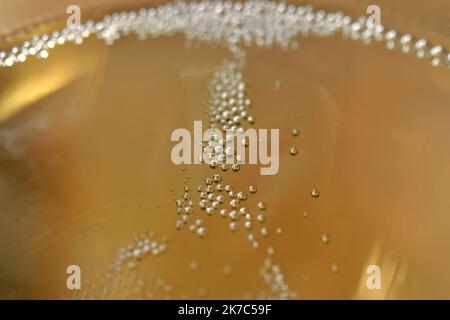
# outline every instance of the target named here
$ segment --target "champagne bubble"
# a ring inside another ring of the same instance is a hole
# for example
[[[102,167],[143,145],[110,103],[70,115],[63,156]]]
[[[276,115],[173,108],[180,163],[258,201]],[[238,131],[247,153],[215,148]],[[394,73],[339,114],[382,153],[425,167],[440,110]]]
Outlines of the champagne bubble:
[[[240,200],[246,200],[247,198],[247,194],[244,192],[238,192],[237,194],[237,198]]]
[[[229,229],[233,232],[237,231],[238,229],[238,225],[237,223],[233,221],[234,222],[230,222],[229,225]]]
[[[337,263],[333,261],[332,263],[331,261],[330,267],[332,272],[337,273],[338,273],[340,269],[339,268],[338,264]]]
[[[231,266],[224,266],[223,268],[223,272],[226,276],[230,276],[232,274],[232,270]]]
[[[265,214],[263,213],[259,213],[257,216],[257,220],[261,223],[265,221],[266,219]]]
[[[239,215],[238,215],[237,211],[233,210],[229,212],[229,217],[233,220],[237,220],[239,219]]]
[[[328,244],[330,240],[328,235],[325,233],[321,235],[321,239],[323,243]]]
[[[199,267],[199,263],[196,261],[191,261],[189,264],[189,268],[193,271],[194,271],[198,270]]]
[[[278,91],[280,90],[282,85],[282,81],[280,80],[275,80],[274,84],[274,88],[277,92]]]
[[[199,227],[196,232],[197,232],[197,234],[201,237],[199,238],[203,238],[206,237],[207,233],[207,232],[205,227]]]
[[[202,199],[201,201],[200,199],[199,206],[201,209],[206,209],[208,204],[208,201],[206,199]]]
[[[295,137],[299,135],[300,134],[300,130],[296,128],[293,128],[291,131],[292,136],[296,136]]]
[[[263,202],[261,201],[257,203],[257,207],[261,210],[265,210],[267,207],[267,205]]]
[[[217,161],[211,161],[209,165],[211,169],[215,169],[219,166],[218,165]]]
[[[268,236],[269,234],[268,228],[264,227],[260,229],[261,234],[264,236]]]
[[[239,200],[235,199],[234,199],[230,201],[230,206],[234,208],[237,208],[239,205],[240,204]]]
[[[219,212],[222,217],[224,217],[228,216],[228,211],[225,209],[221,209]]]
[[[318,189],[314,188],[311,190],[311,196],[314,198],[319,198],[320,194],[320,191]]]

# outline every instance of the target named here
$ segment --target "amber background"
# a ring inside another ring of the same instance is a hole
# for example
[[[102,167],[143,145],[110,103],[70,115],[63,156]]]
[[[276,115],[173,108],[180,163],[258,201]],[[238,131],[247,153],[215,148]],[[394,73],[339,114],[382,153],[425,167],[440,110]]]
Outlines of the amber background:
[[[202,242],[187,231],[178,232],[174,229],[175,213],[173,197],[182,195],[183,181],[188,173],[197,182],[212,170],[188,166],[186,174],[170,162],[170,133],[175,128],[192,126],[193,121],[204,116],[205,90],[212,71],[228,53],[202,44],[187,50],[181,36],[141,42],[128,37],[109,48],[93,38],[80,47],[66,46],[54,50],[47,61],[31,60],[14,68],[0,70],[0,114],[7,114],[0,125],[0,296],[4,298],[181,298],[250,298],[265,287],[257,274],[264,255],[249,248],[243,234],[230,234],[222,220],[217,217],[208,222],[210,237]],[[277,249],[277,259],[285,272],[289,283],[302,299],[450,298],[449,214],[450,148],[450,74],[448,69],[437,69],[411,56],[388,51],[378,44],[370,46],[335,38],[326,40],[302,39],[296,52],[250,49],[245,74],[255,106],[256,127],[281,129],[280,173],[273,177],[260,177],[257,168],[244,168],[240,175],[227,174],[226,178],[243,188],[250,184],[258,185],[257,198],[268,202],[270,216],[269,227],[284,226],[284,236],[271,238]],[[450,47],[450,1],[397,1],[377,1],[382,10],[382,23],[418,34]],[[170,237],[169,250],[165,256],[145,259],[134,275],[124,274],[120,282],[102,279],[102,273],[113,259],[115,248],[130,241],[147,228]],[[0,5],[0,25],[6,34],[38,16],[45,21],[62,14],[70,1],[3,1]],[[137,6],[135,1],[88,1],[78,1],[84,14],[95,16],[115,8]],[[333,10],[341,9],[355,17],[364,13],[369,1],[314,1],[318,7]],[[83,290],[73,295],[65,289],[65,267],[77,263],[83,271]],[[369,291],[366,287],[366,266],[380,264],[382,271],[382,291]],[[147,282],[146,294],[133,290],[137,277]],[[155,283],[157,277],[172,285],[172,292],[163,292]],[[313,185],[320,189],[322,197],[313,200],[308,194]],[[225,277],[221,272],[223,265],[233,265],[232,277]],[[290,157],[287,149],[294,145],[299,146],[299,157]],[[292,126],[301,129],[301,137],[293,138],[289,133]],[[191,260],[199,261],[200,269],[194,272],[188,268]],[[319,240],[322,233],[330,234],[330,244],[324,244]],[[331,261],[338,262],[340,273],[330,272]],[[279,92],[273,88],[277,78],[284,84]],[[47,28],[34,21],[29,28]],[[197,293],[204,288],[208,289],[206,296]]]

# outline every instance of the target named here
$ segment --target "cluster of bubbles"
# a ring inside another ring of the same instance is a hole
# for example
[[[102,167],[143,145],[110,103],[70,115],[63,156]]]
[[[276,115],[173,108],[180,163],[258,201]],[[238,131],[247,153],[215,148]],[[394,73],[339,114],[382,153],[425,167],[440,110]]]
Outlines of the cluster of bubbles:
[[[236,136],[243,136],[242,141],[237,141],[245,147],[249,144],[248,138],[244,136],[245,131],[243,127],[244,124],[254,124],[254,118],[249,111],[251,104],[242,75],[236,62],[225,62],[223,65],[215,70],[213,77],[209,84],[209,99],[207,111],[209,118],[209,128],[219,130],[221,134],[213,134],[210,138],[203,142],[203,154],[208,158],[201,157],[198,162],[202,163],[207,162],[211,168],[215,169],[220,165],[221,171],[226,172],[230,169],[235,172],[240,172],[240,166],[244,161],[243,156],[237,153],[234,147]],[[240,62],[244,63],[245,59]]]
[[[180,219],[176,221],[176,227],[177,229],[181,229],[183,225],[189,222],[190,216],[190,215],[193,211],[194,204],[192,200],[191,199],[189,186],[185,185],[184,192],[184,194],[182,198],[176,200],[176,204],[177,208],[176,210],[178,215],[180,215]]]
[[[286,299],[295,298],[298,294],[295,292],[290,290],[289,285],[286,283],[285,276],[282,272],[280,266],[274,263],[271,258],[266,258],[263,265],[260,270],[260,275],[264,280],[266,284],[270,286],[271,291],[268,294],[267,299]]]
[[[195,260],[194,260],[189,263],[189,269],[192,271],[198,271],[200,266],[199,262]],[[222,271],[225,276],[231,276],[233,272],[233,268],[229,265],[224,265]]]
[[[241,160],[232,147],[228,151],[230,139],[234,141],[236,132],[244,133],[246,124],[254,125],[254,117],[249,112],[251,101],[247,93],[247,87],[240,70],[245,62],[244,56],[236,57],[235,61],[225,63],[215,71],[212,79],[209,84],[209,98],[207,110],[210,122],[209,129],[216,129],[225,134],[225,139],[221,140],[220,136],[211,136],[209,141],[204,141],[202,154],[207,156],[209,167],[216,170],[220,167],[222,174],[216,173],[203,179],[203,183],[197,187],[198,200],[194,201],[190,186],[185,182],[183,198],[176,199],[176,210],[178,217],[174,225],[179,230],[186,226],[195,234],[202,239],[208,236],[208,230],[202,218],[193,218],[194,207],[198,206],[205,216],[219,216],[225,219],[227,228],[233,233],[244,231],[252,249],[260,250],[262,246],[261,238],[269,236],[269,229],[266,225],[267,218],[266,214],[267,204],[262,201],[258,201],[255,208],[251,209],[248,205],[248,200],[252,195],[257,193],[257,186],[251,185],[245,190],[240,190],[232,185],[225,183],[222,175],[229,171],[230,165],[233,172],[239,172]],[[270,286],[270,297],[276,297],[284,299],[292,296],[278,265],[274,265],[273,270],[276,270],[277,274],[272,275],[265,273],[260,274]],[[265,254],[269,257],[273,257],[275,253],[273,246],[269,245],[265,247]],[[249,146],[245,138],[239,142],[245,147]],[[276,228],[276,234],[282,235],[282,228]],[[204,163],[203,158],[198,161]],[[196,262],[191,268],[197,266]],[[238,51],[234,50],[233,55]],[[270,277],[271,282],[267,282]]]
[[[224,130],[231,130],[240,129],[243,122],[250,124],[254,123],[254,116],[248,113],[251,106],[251,101],[247,96],[246,85],[236,63],[225,63],[223,67],[217,69],[210,84],[210,91],[209,112],[211,128],[218,128]]]
[[[121,271],[124,265],[130,268],[135,268],[137,262],[141,260],[144,256],[158,256],[166,252],[167,248],[168,237],[164,236],[159,238],[159,240],[154,231],[149,231],[137,236],[135,240],[126,245],[122,246],[118,249],[116,259],[114,263],[113,269],[116,271]]]
[[[200,199],[196,203],[206,216],[212,216],[217,215],[227,220],[228,229],[233,233],[242,230],[247,231],[247,238],[251,247],[255,250],[259,250],[261,247],[260,237],[269,237],[269,228],[265,225],[267,204],[261,201],[257,202],[256,208],[254,213],[249,210],[245,205],[250,195],[257,193],[257,187],[252,185],[246,190],[235,190],[232,185],[223,183],[221,174],[215,174],[210,177],[205,178],[203,184],[198,186],[197,190]],[[187,225],[189,230],[202,238],[206,237],[208,233],[203,220],[199,218],[192,220],[193,207],[191,197],[191,191],[189,187],[185,186],[185,196],[181,199],[176,199],[177,211],[179,217],[176,221],[176,228],[180,229]],[[295,293],[290,291],[279,265],[272,264],[272,259],[266,259],[264,266],[261,270],[261,275],[270,288],[268,298],[274,298],[287,299],[295,296]],[[268,257],[273,257],[275,254],[275,248],[270,245],[264,250]],[[194,271],[198,269],[198,261],[193,261],[189,265],[190,269]],[[225,266],[223,272],[227,275],[231,275],[231,267]],[[282,229],[279,227],[275,229],[275,233],[279,235],[283,233]],[[270,265],[269,270],[267,265]]]
[[[221,174],[214,174],[213,176],[205,178],[203,185],[199,185],[197,188],[199,199],[197,203],[198,207],[208,216],[218,215],[224,218],[228,219],[228,227],[230,231],[235,232],[240,229],[244,229],[250,232],[257,226],[254,224],[263,224],[266,220],[266,215],[264,212],[268,206],[263,202],[258,202],[256,212],[252,213],[245,205],[249,196],[257,192],[256,186],[250,185],[247,190],[235,190],[232,185],[223,183]],[[202,219],[192,219],[193,208],[194,206],[191,197],[190,189],[186,184],[184,198],[177,199],[176,202],[178,218],[175,224],[177,229],[181,229],[185,226],[188,226],[189,230],[203,238],[207,236],[207,230]],[[253,248],[257,249],[261,246],[253,233],[249,233],[248,238]],[[260,235],[267,236],[268,232],[266,227],[260,227]]]
[[[401,34],[363,16],[355,20],[341,12],[314,11],[311,5],[299,6],[282,2],[250,0],[244,2],[222,1],[203,1],[197,2],[188,2],[180,1],[164,4],[154,8],[144,8],[137,11],[123,12],[108,15],[98,22],[91,21],[40,36],[35,36],[30,40],[9,50],[0,52],[0,67],[7,67],[26,61],[29,56],[48,57],[48,51],[59,45],[69,43],[82,44],[84,39],[94,34],[108,44],[112,44],[122,36],[134,34],[140,39],[182,33],[189,39],[195,39],[203,41],[224,43],[238,56],[246,55],[238,47],[254,45],[265,47],[278,46],[285,49],[296,45],[291,41],[296,35],[326,37],[341,33],[343,37],[369,44],[373,41],[384,42],[388,49],[400,48],[404,53],[414,52],[419,58],[428,58],[433,66],[450,66],[450,52],[440,45],[433,45],[426,39],[421,38],[417,39],[409,33]]]

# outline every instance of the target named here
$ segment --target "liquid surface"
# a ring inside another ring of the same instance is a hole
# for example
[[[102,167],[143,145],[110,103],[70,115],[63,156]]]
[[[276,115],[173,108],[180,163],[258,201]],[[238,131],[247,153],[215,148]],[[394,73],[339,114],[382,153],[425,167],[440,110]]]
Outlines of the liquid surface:
[[[194,43],[187,47],[182,36],[141,41],[126,37],[110,48],[94,38],[82,45],[57,48],[45,62],[34,60],[0,72],[0,106],[21,110],[0,125],[0,296],[10,298],[264,298],[272,290],[260,275],[268,251],[251,249],[245,231],[230,232],[228,224],[218,214],[209,217],[199,213],[208,229],[208,238],[201,239],[186,228],[177,231],[174,199],[182,196],[186,178],[193,190],[216,172],[206,166],[174,166],[170,160],[170,133],[176,128],[191,128],[194,120],[206,120],[207,87],[215,69],[231,55],[219,46]],[[261,241],[276,248],[272,259],[280,265],[290,289],[301,299],[362,298],[450,298],[448,213],[450,201],[447,196],[450,173],[449,159],[450,79],[448,70],[432,68],[429,64],[398,52],[390,52],[380,45],[367,46],[338,38],[324,39],[302,39],[298,51],[249,48],[243,73],[253,105],[257,128],[280,128],[280,172],[274,176],[260,176],[259,166],[243,165],[238,173],[230,170],[220,176],[241,191],[255,185],[258,191],[247,200],[254,209],[264,202],[268,236]],[[154,232],[150,239],[168,245],[160,255],[147,255],[118,271],[110,271],[120,248],[149,232]],[[73,264],[80,265],[82,272],[82,290],[72,293],[66,289],[66,267]],[[366,269],[369,265],[380,265],[382,272],[382,290],[368,290]]]

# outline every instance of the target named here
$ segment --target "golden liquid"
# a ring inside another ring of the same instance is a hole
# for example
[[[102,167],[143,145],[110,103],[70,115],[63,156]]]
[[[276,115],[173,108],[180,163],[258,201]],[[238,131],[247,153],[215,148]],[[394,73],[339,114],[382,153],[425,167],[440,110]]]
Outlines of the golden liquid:
[[[214,71],[229,54],[223,48],[195,43],[188,48],[183,37],[175,36],[141,41],[128,36],[109,48],[93,37],[80,46],[67,45],[53,50],[46,61],[34,59],[0,72],[0,292],[1,298],[256,298],[269,289],[258,272],[266,256],[264,250],[252,250],[244,232],[231,233],[220,215],[208,217],[197,209],[196,215],[204,220],[210,233],[206,239],[200,239],[187,229],[177,231],[174,198],[182,196],[187,175],[193,189],[215,171],[205,166],[188,165],[184,171],[170,161],[170,134],[176,127],[192,130],[193,120],[206,120],[207,85]],[[267,226],[272,234],[263,243],[276,246],[274,260],[279,263],[290,287],[300,299],[450,298],[449,213],[450,150],[449,146],[450,100],[450,72],[444,68],[433,68],[426,62],[401,53],[388,51],[379,44],[367,46],[338,38],[324,39],[301,39],[299,51],[249,48],[243,73],[252,101],[256,128],[280,128],[280,170],[276,176],[261,176],[257,165],[242,165],[240,173],[226,172],[223,179],[240,189],[256,184],[258,192],[249,199],[249,207],[260,201],[267,203]],[[158,256],[145,256],[135,266],[105,277],[116,256],[117,248],[130,242],[148,229],[168,238],[168,251]],[[75,264],[82,269],[82,289],[74,292],[66,288],[66,267]],[[368,265],[380,265],[382,272],[382,290],[369,290],[366,286]],[[311,198],[312,187],[320,190],[320,198]],[[289,154],[290,147],[297,147],[300,153],[294,157]],[[292,137],[291,128],[300,128],[300,136]],[[443,38],[439,41],[448,47],[449,39]],[[273,232],[282,226],[282,236]]]

